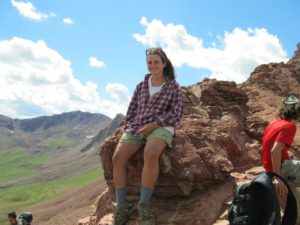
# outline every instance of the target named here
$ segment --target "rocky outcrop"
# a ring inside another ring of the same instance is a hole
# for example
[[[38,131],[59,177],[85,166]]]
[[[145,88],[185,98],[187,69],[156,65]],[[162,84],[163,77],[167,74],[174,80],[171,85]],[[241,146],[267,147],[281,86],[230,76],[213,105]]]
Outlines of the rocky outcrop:
[[[180,126],[177,130],[172,149],[166,149],[160,160],[161,171],[152,203],[153,210],[158,215],[157,224],[182,224],[189,218],[192,224],[211,224],[215,221],[224,201],[231,196],[235,183],[229,173],[234,169],[243,169],[259,162],[260,157],[259,150],[260,143],[257,137],[261,135],[266,123],[248,113],[247,103],[248,97],[239,89],[235,83],[213,80],[205,80],[204,82],[182,89],[184,96],[184,114]],[[113,193],[112,156],[118,141],[124,130],[121,126],[112,136],[108,138],[102,146],[100,153],[105,177],[108,187],[107,192],[100,197],[97,215],[97,220],[112,212]],[[143,164],[143,148],[133,157],[128,166],[128,190],[132,198],[138,198],[141,181],[141,172]]]
[[[274,119],[276,116],[277,107],[286,95],[294,95],[300,99],[300,42],[294,56],[286,63],[273,63],[262,65],[256,68],[251,74],[250,78],[245,82],[241,86],[242,91],[248,96],[249,100],[247,105],[252,113],[261,118],[269,121]]]
[[[160,175],[152,201],[152,208],[156,216],[158,225],[184,224],[203,225],[227,225],[226,216],[226,210],[236,185],[251,180],[255,172],[261,171],[262,167],[252,170],[253,167],[260,165],[260,153],[263,130],[270,120],[274,119],[276,115],[276,109],[282,98],[288,94],[293,94],[300,98],[300,82],[299,65],[300,53],[298,44],[298,49],[292,59],[286,63],[273,63],[257,67],[246,82],[238,86],[233,82],[220,81],[207,79],[194,85],[182,88],[184,96],[184,114],[180,126],[177,130],[172,149],[167,149],[162,155],[160,161]],[[96,221],[89,224],[109,224],[112,219],[114,196],[114,192],[112,176],[112,156],[119,138],[123,131],[122,125],[113,135],[108,138],[102,146],[100,152],[107,188],[99,197],[96,204],[97,208],[93,218]],[[132,159],[128,166],[128,190],[130,199],[137,201],[139,196],[141,170],[143,165],[143,147]],[[135,214],[127,224],[136,224],[136,216]]]
[[[297,46],[297,48],[295,52],[293,57],[289,60],[287,64],[292,65],[296,65],[299,69],[300,63],[300,43],[298,43]]]

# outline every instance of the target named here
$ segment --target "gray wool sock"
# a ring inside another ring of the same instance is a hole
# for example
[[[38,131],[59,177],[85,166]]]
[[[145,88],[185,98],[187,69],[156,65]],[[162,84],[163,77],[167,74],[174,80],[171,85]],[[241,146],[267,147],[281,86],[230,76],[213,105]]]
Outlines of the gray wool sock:
[[[142,187],[141,189],[141,193],[140,200],[139,202],[145,204],[149,204],[152,194],[154,190],[155,189],[146,188]]]
[[[120,188],[122,189],[117,189],[115,190],[116,194],[116,200],[117,208],[118,208],[124,204],[126,200],[127,190],[124,188]]]

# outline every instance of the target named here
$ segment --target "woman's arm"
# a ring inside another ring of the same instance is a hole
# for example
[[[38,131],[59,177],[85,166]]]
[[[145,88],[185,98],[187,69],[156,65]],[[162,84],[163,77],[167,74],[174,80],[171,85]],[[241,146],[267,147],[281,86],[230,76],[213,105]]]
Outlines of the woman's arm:
[[[155,118],[158,124],[163,127],[166,126],[171,126],[175,127],[179,125],[180,120],[182,116],[183,110],[183,97],[180,86],[177,84],[173,91],[173,95],[171,105],[170,111],[167,113],[160,115]]]
[[[133,122],[134,121],[134,117],[135,117],[138,104],[138,99],[139,85],[138,85],[135,90],[132,97],[129,105],[127,111],[125,121],[125,125]]]

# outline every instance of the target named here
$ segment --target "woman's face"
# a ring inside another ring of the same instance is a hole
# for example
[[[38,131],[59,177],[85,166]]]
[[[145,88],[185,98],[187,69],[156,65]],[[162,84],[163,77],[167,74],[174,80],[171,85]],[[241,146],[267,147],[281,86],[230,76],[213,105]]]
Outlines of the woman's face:
[[[164,64],[160,56],[156,54],[149,54],[147,57],[147,63],[148,69],[150,73],[151,74],[155,76],[156,75],[163,75],[163,70],[165,66],[165,62]]]

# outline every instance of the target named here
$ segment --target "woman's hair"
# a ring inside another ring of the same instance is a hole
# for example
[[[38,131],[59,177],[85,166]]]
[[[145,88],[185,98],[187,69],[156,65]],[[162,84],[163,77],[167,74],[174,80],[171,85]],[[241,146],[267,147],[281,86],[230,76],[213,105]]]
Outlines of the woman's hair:
[[[174,68],[171,62],[164,51],[160,48],[156,47],[157,48],[150,48],[146,50],[146,56],[151,55],[149,54],[154,54],[159,55],[163,63],[166,63],[166,65],[163,70],[164,76],[172,80],[173,79],[175,79],[175,73]]]
[[[289,96],[283,100],[279,109],[278,113],[278,117],[282,119],[289,120],[298,120],[300,117],[300,108],[299,101],[296,97],[292,96]]]

